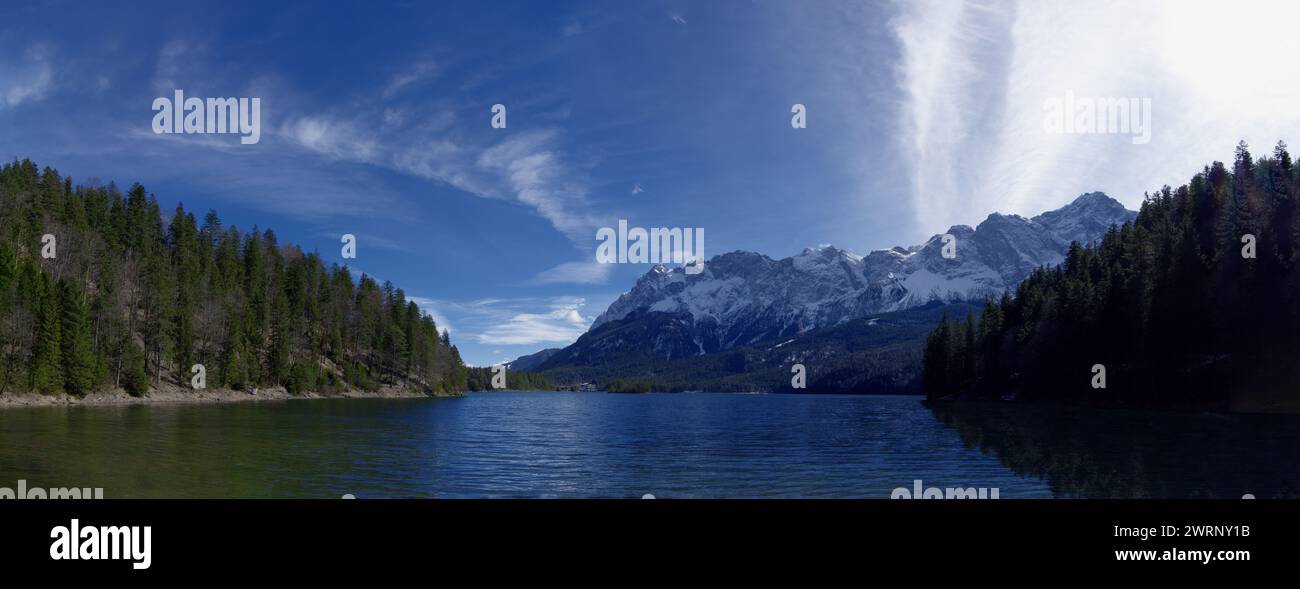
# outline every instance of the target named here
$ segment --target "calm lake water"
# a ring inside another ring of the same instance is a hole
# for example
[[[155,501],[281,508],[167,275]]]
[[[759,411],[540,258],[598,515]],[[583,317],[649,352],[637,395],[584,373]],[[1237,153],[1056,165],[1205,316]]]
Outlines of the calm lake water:
[[[1300,467],[1300,420],[1290,416],[1208,416],[986,406],[926,408],[916,397],[790,395],[538,393],[479,393],[456,399],[370,400],[313,400],[199,405],[39,408],[0,411],[0,486],[14,487],[21,478],[31,487],[102,487],[106,497],[341,497],[573,497],[759,497],[888,498],[891,490],[921,478],[925,486],[998,488],[1002,498],[1091,497],[1294,496]]]

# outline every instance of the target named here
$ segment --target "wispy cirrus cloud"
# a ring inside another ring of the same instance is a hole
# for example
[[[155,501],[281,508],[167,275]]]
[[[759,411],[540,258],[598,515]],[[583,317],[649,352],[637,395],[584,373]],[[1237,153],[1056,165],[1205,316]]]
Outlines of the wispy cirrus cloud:
[[[301,98],[309,94],[289,85],[283,78],[260,78],[262,89],[271,88],[273,96],[264,96],[263,142],[257,154],[285,171],[295,166],[319,173],[319,167],[310,160],[365,164],[445,185],[475,196],[513,201],[533,211],[576,244],[589,242],[596,225],[590,212],[585,181],[568,159],[562,132],[554,127],[492,133],[456,124],[460,101],[416,94],[415,86],[443,75],[443,64],[432,58],[421,58],[391,76],[381,89],[359,93],[343,104],[324,109]],[[211,62],[207,43],[179,38],[158,47],[152,80],[155,89],[169,93],[196,79],[221,81],[225,77],[201,74],[221,70]],[[277,209],[313,217],[354,204],[354,197],[344,195],[339,203],[326,202],[332,180],[326,178],[314,192],[321,203],[319,208],[281,207]],[[212,138],[184,136],[185,143],[231,152],[232,147]],[[148,132],[128,132],[129,137],[142,140]],[[256,184],[258,178],[247,178],[245,184]]]
[[[541,285],[550,284],[602,284],[606,282],[612,269],[612,265],[599,263],[594,260],[566,262],[559,264],[537,274],[529,283]]]
[[[365,115],[355,115],[351,118],[327,115],[309,115],[291,119],[281,129],[282,135],[302,149],[334,159],[379,166],[427,180],[442,183],[476,196],[512,200],[530,208],[571,240],[577,242],[590,240],[597,222],[588,209],[587,190],[580,176],[567,164],[557,129],[545,129],[516,132],[499,141],[484,144],[471,140],[459,140],[449,137],[431,138],[407,128],[387,130],[376,120],[399,116],[390,111],[374,113],[373,121]]]
[[[476,161],[479,168],[499,174],[520,202],[530,207],[573,241],[590,240],[597,224],[594,218],[585,212],[586,188],[571,173],[557,147],[556,130],[545,130],[517,134],[496,144],[481,153]]]
[[[49,58],[48,49],[43,45],[33,45],[27,49],[22,59],[8,63],[0,57],[0,95],[3,95],[3,106],[11,108],[23,103],[43,99],[54,83],[54,70]]]
[[[988,140],[989,129],[982,127],[991,114],[999,114],[998,84],[986,83],[990,75],[997,76],[983,61],[993,57],[993,63],[1011,49],[1004,45],[1003,33],[1014,13],[1014,6],[980,1],[924,0],[902,4],[892,26],[901,48],[901,61],[897,66],[906,129],[900,138],[903,149],[917,162],[912,169],[911,188],[917,225],[933,227],[935,219],[960,207],[963,214],[981,206],[972,204],[963,152],[973,140]]]
[[[390,98],[409,86],[422,81],[436,77],[439,68],[437,62],[432,59],[425,59],[416,63],[409,68],[392,76],[382,93],[383,98]]]
[[[1105,1],[1081,3],[1028,1],[925,0],[898,4],[899,14],[889,23],[901,51],[897,79],[905,130],[898,141],[912,164],[910,190],[918,226],[933,228],[980,220],[991,211],[1030,214],[1060,205],[1082,192],[1101,190],[1135,207],[1145,191],[1184,181],[1211,160],[1229,158],[1236,141],[1246,139],[1256,151],[1269,151],[1276,140],[1300,137],[1300,111],[1284,106],[1300,99],[1300,62],[1288,56],[1300,55],[1300,38],[1288,29],[1300,16],[1300,6],[1249,0],[1229,6],[1196,0],[1134,3]],[[1150,144],[1134,145],[1125,134],[1049,134],[1044,128],[1044,102],[1068,94],[1098,98],[1150,98],[1152,107]]]
[[[381,147],[377,141],[366,133],[351,121],[317,116],[309,116],[292,119],[281,129],[288,137],[304,148],[328,157],[370,163],[381,155]]]

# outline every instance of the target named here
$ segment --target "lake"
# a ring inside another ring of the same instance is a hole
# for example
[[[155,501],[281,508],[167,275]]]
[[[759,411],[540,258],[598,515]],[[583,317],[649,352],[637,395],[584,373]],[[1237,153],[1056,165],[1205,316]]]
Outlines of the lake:
[[[23,478],[29,487],[103,487],[105,498],[180,497],[247,498],[429,497],[452,498],[504,497],[545,498],[625,497],[888,498],[892,490],[922,480],[924,486],[997,488],[1002,498],[1099,497],[1185,497],[1294,496],[1300,465],[1300,421],[1293,416],[1217,416],[988,405],[926,407],[917,397],[812,395],[533,393],[510,392],[441,399],[339,399],[213,404],[30,408],[0,411],[0,486],[13,488]]]

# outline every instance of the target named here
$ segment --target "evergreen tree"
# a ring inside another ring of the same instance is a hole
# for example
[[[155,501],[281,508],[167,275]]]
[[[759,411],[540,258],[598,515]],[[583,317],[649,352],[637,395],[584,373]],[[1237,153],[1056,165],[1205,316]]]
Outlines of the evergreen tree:
[[[43,277],[40,300],[40,320],[32,371],[32,388],[43,394],[55,394],[63,391],[64,379],[62,373],[62,346],[61,342],[62,328],[59,298],[50,284],[48,277]]]
[[[102,187],[79,186],[56,171],[24,159],[0,166],[0,393],[14,384],[47,393],[85,393],[97,387],[118,387],[142,396],[152,384],[188,384],[191,364],[204,362],[211,386],[253,387],[281,384],[294,388],[396,385],[427,391],[463,391],[466,372],[449,339],[392,284],[380,287],[368,276],[355,281],[348,267],[325,266],[318,256],[278,242],[272,230],[248,232],[223,224],[216,211],[209,210],[200,223],[179,203],[164,225],[157,200],[137,183],[123,194],[114,182]],[[59,236],[58,260],[40,259],[40,236],[51,231]]]
[[[1292,402],[1291,384],[1300,377],[1300,368],[1290,359],[1300,352],[1300,233],[1297,229],[1296,165],[1280,142],[1271,156],[1254,160],[1245,144],[1239,143],[1231,169],[1217,161],[1176,189],[1167,186],[1147,197],[1134,223],[1110,229],[1099,243],[1071,246],[1061,266],[1036,270],[997,305],[987,305],[978,325],[979,359],[973,364],[962,359],[961,347],[970,347],[971,321],[964,326],[941,322],[930,335],[923,360],[926,391],[932,397],[961,396],[1133,404],[1215,406],[1244,403],[1262,407]],[[1089,370],[1097,363],[1107,368],[1107,387],[1092,388]]]
[[[148,394],[149,379],[146,369],[146,360],[144,352],[134,341],[127,343],[125,351],[124,368],[122,384],[123,389],[129,394],[136,397],[142,397]]]
[[[95,377],[95,361],[91,338],[88,310],[83,296],[71,282],[65,279],[59,282],[59,298],[62,311],[61,339],[62,349],[62,364],[65,388],[69,393],[81,395],[91,390]]]
[[[949,321],[946,312],[937,328],[929,334],[923,353],[923,383],[928,397],[933,399],[945,396],[949,393],[949,366],[951,362],[951,354],[950,347],[951,337]]]
[[[232,313],[230,317],[221,359],[222,367],[222,376],[221,380],[224,385],[236,390],[240,390],[249,384],[248,364],[249,360],[247,347],[245,341],[244,331],[237,315]]]
[[[271,345],[268,364],[271,381],[277,384],[284,384],[290,378],[290,370],[292,334],[292,327],[290,323],[288,296],[282,292],[277,297],[272,312],[272,328]]]

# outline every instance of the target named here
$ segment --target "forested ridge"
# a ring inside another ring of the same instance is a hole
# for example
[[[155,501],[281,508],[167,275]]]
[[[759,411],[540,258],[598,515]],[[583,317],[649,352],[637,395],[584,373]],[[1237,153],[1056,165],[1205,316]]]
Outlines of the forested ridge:
[[[662,331],[643,334],[639,330],[661,326],[671,329],[689,320],[669,313],[648,312],[649,318],[639,314],[606,323],[580,337],[579,342],[550,356],[536,368],[550,381],[568,389],[588,383],[618,392],[672,391],[865,393],[874,394],[912,394],[921,393],[920,372],[922,345],[928,332],[945,312],[960,313],[979,307],[965,303],[944,304],[934,301],[921,306],[852,320],[840,324],[758,342],[723,351],[665,359],[649,349],[624,341],[653,341]],[[806,365],[805,389],[793,389],[792,368],[794,364]]]
[[[1300,168],[1292,160],[1284,143],[1279,142],[1270,157],[1254,158],[1245,143],[1239,144],[1231,166],[1216,161],[1183,185],[1148,194],[1134,223],[1111,229],[1098,244],[1073,246],[1060,266],[1039,269],[1020,284],[1014,295],[987,302],[980,316],[943,320],[928,336],[922,378],[929,398],[1008,398],[1135,405],[1266,408],[1296,405],[1300,342],[1300,270]],[[1105,369],[1105,387],[1098,387],[1094,367],[1099,364]]]
[[[434,393],[464,391],[468,373],[449,337],[398,288],[330,263],[293,245],[279,243],[273,231],[224,226],[215,210],[208,210],[201,222],[180,203],[165,221],[157,200],[138,183],[122,194],[115,185],[77,185],[54,170],[23,159],[0,167],[0,392],[83,395],[93,390],[121,389],[138,397],[159,386],[191,387],[194,365],[202,365],[207,388],[245,389],[283,385],[290,393],[309,391],[329,393],[352,388],[371,390],[388,385]]]
[[[539,391],[554,390],[555,386],[543,374],[521,371],[505,370],[505,387],[499,390],[522,391]],[[498,390],[492,384],[495,367],[469,367],[466,389],[473,392]]]

